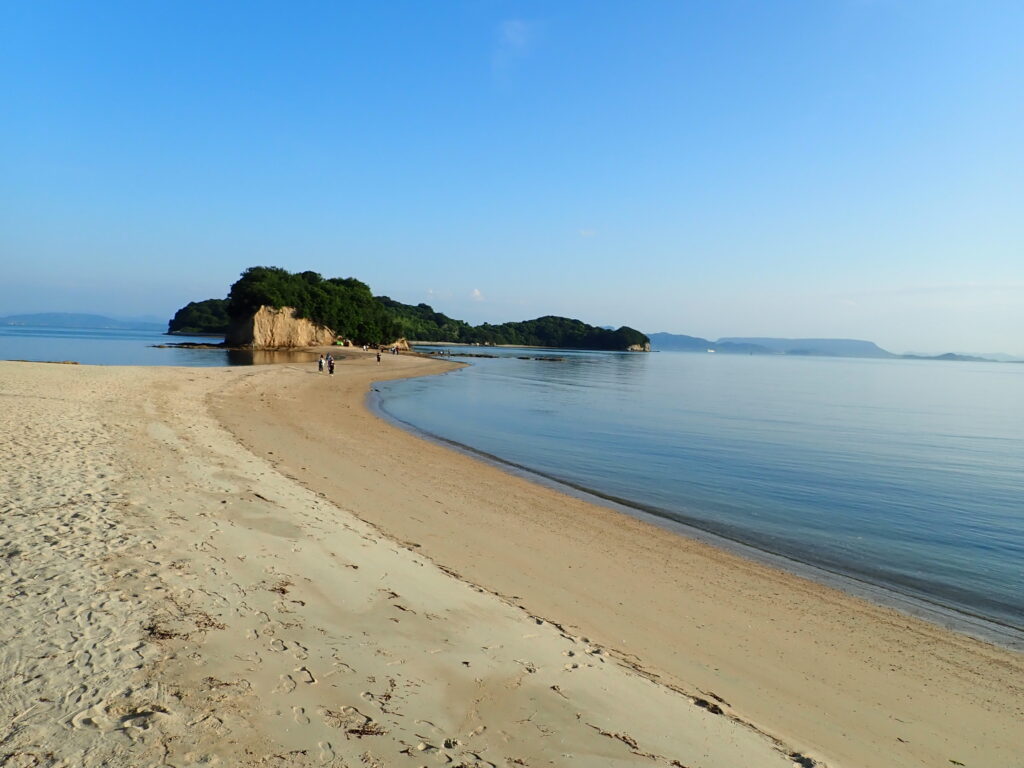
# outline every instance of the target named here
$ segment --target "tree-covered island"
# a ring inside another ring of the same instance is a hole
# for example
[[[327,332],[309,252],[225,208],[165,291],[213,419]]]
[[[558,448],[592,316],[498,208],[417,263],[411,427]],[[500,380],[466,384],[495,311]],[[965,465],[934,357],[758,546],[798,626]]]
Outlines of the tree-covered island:
[[[354,278],[324,278],[316,272],[291,273],[281,267],[249,267],[231,287],[227,298],[191,302],[177,312],[169,324],[169,333],[226,333],[229,325],[251,318],[261,306],[294,308],[296,316],[329,328],[336,334],[357,344],[386,344],[403,337],[411,340],[471,344],[515,345],[603,350],[645,349],[649,341],[647,336],[629,327],[609,330],[564,317],[548,316],[526,321],[473,326],[435,311],[427,304],[407,305],[384,296],[374,297],[368,285]]]
[[[227,307],[229,302],[225,299],[209,299],[198,302],[191,302],[177,311],[173,318],[168,323],[168,334],[197,335],[222,335],[227,333],[230,321]]]

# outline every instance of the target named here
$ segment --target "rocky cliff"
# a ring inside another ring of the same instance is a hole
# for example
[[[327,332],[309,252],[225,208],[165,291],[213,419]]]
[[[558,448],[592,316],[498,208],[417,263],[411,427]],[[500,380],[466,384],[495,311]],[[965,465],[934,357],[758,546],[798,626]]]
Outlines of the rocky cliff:
[[[335,334],[331,329],[314,323],[307,319],[295,317],[295,310],[289,307],[275,308],[262,305],[253,316],[240,321],[233,321],[226,338],[227,345],[250,347],[254,349],[275,349],[308,347],[334,344]]]
[[[627,351],[651,352],[651,343],[644,343],[642,344],[634,344],[627,347]]]

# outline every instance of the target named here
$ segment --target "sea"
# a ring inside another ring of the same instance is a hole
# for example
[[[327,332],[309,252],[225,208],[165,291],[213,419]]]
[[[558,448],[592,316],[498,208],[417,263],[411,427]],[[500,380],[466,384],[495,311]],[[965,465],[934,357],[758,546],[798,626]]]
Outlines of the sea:
[[[184,343],[220,343],[224,337],[201,337],[169,336],[158,331],[37,327],[25,325],[0,325],[0,360],[20,360],[42,362],[56,362],[71,361],[83,364],[204,367],[211,366],[245,365],[315,360],[318,355],[303,351],[255,351],[177,347],[172,345]]]
[[[379,413],[408,429],[566,491],[955,628],[1024,651],[1024,364],[687,353],[622,353],[557,350],[453,348],[452,353],[485,353],[496,357],[458,358],[471,365],[442,375],[378,383],[371,399]],[[215,366],[314,360],[309,352],[257,355],[207,349],[158,348],[172,339],[156,332],[9,327],[0,327],[0,359],[71,360],[86,364]]]
[[[712,541],[865,596],[1019,649],[1024,638],[1024,364],[687,353],[621,353],[487,349],[496,358],[465,358],[472,365],[446,374],[377,384],[376,405],[388,417],[422,433],[683,532],[706,534]]]

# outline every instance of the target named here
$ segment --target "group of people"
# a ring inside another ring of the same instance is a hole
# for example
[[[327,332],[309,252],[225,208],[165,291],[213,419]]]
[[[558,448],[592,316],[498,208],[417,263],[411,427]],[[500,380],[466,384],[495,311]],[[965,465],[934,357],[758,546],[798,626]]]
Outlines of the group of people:
[[[318,364],[318,370],[322,373],[326,367],[329,375],[333,375],[335,368],[335,361],[331,353],[327,353],[326,358],[322,353],[319,357]],[[381,348],[377,348],[376,355],[376,362],[380,366],[382,358]],[[388,349],[389,354],[399,355],[399,348],[395,346]],[[368,352],[368,346],[363,344],[363,350]]]
[[[331,353],[329,353],[325,356],[321,354],[318,361],[318,370],[322,373],[326,365],[329,375],[333,375],[335,368],[335,362]]]

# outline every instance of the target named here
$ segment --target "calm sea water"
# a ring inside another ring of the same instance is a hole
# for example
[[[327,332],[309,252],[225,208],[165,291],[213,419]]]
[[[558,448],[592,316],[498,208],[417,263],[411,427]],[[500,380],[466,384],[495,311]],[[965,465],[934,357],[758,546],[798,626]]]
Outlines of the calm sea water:
[[[218,343],[221,338],[211,338],[170,336],[152,331],[43,328],[27,326],[0,326],[0,360],[55,361],[74,361],[84,364],[206,367],[314,360],[317,355],[306,352],[251,352],[235,350],[176,348],[157,348],[153,345],[164,345],[191,341],[199,343]]]
[[[560,481],[779,555],[1017,629],[1024,629],[1024,365],[981,363],[685,354],[564,353],[564,363],[515,359],[532,351],[503,351],[504,358],[472,360],[472,367],[439,376],[380,384],[379,406],[386,414],[430,434],[453,441]]]

